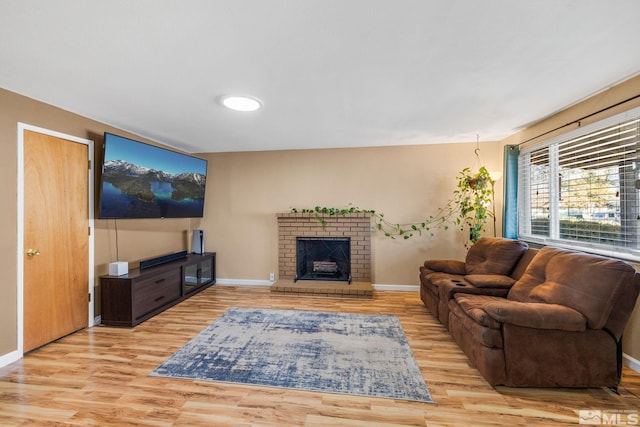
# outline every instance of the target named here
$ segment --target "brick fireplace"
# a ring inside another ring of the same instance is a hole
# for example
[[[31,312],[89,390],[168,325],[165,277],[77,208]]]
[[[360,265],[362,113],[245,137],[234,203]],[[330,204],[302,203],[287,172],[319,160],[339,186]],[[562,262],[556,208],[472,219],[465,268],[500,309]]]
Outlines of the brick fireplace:
[[[295,280],[297,271],[297,242],[299,238],[326,238],[330,239],[343,238],[348,238],[350,242],[350,271],[351,279],[355,282],[372,282],[371,263],[371,222],[370,215],[359,213],[332,216],[328,215],[321,216],[325,221],[324,225],[319,221],[314,213],[277,213],[279,244],[279,280]]]

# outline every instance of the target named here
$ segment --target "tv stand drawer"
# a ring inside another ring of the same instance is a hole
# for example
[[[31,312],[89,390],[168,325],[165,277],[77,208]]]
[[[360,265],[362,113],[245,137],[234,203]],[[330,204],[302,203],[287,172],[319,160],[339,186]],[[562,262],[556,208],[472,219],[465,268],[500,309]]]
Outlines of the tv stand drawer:
[[[180,297],[181,291],[181,275],[179,270],[176,270],[157,275],[138,281],[134,284],[134,293],[133,304],[136,320],[156,309],[172,302]]]

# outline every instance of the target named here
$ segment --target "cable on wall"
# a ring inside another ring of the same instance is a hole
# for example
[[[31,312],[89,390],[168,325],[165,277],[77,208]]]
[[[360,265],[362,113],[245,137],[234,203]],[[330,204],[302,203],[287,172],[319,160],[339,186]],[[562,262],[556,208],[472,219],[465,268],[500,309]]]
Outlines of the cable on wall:
[[[120,262],[119,255],[119,249],[118,236],[117,219],[114,219],[115,231],[116,249],[116,261]]]

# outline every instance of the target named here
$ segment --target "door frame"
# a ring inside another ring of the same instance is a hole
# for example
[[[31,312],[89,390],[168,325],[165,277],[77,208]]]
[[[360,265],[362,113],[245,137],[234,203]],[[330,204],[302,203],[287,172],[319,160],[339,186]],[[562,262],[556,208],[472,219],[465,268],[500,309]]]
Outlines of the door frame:
[[[88,159],[90,166],[87,173],[88,187],[88,223],[89,227],[88,244],[88,292],[90,300],[88,304],[88,327],[94,326],[94,306],[95,302],[94,291],[94,236],[95,232],[94,223],[94,141],[69,135],[24,123],[18,122],[17,134],[17,348],[18,358],[23,358],[24,329],[24,198],[24,131],[31,131],[66,140],[73,142],[88,145]]]

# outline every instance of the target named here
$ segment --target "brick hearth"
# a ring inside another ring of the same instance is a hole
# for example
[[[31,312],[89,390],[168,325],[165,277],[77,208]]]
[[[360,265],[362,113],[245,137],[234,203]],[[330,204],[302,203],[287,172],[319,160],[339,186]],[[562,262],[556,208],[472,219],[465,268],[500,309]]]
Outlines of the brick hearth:
[[[271,286],[271,291],[276,293],[293,294],[301,294],[319,296],[326,296],[360,298],[372,299],[373,295],[373,290],[371,282],[352,282],[350,285],[345,282],[329,281],[310,281],[300,280],[294,283],[292,280],[280,280]]]
[[[351,273],[353,282],[371,282],[372,278],[371,269],[371,215],[359,213],[333,216],[327,215],[322,216],[325,222],[324,226],[313,213],[277,213],[279,242],[279,280],[292,281],[296,274],[296,237],[351,237]]]

